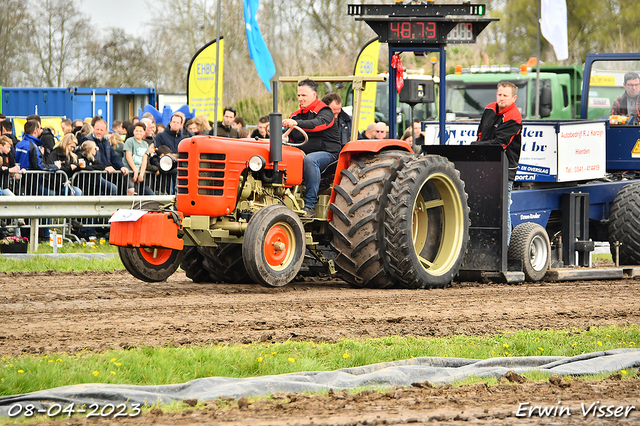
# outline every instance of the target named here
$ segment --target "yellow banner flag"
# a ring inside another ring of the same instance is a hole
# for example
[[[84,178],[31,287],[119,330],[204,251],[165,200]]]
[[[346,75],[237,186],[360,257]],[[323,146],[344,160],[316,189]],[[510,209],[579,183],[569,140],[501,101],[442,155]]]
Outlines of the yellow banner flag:
[[[57,140],[56,145],[60,139],[64,136],[62,131],[61,126],[62,117],[57,117],[55,118],[41,118],[41,128],[51,128],[53,131],[53,133]],[[24,131],[24,126],[27,120],[15,118],[13,122],[14,133],[18,139],[22,139]]]
[[[209,121],[216,122],[222,120],[223,112],[222,98],[223,92],[223,64],[224,40],[220,36],[219,45],[219,66],[216,67],[216,48],[217,41],[215,40],[204,46],[194,55],[188,69],[187,90],[188,101],[189,107],[195,111],[195,115],[206,115]],[[216,79],[218,87],[218,98],[215,97],[215,89]],[[215,108],[217,104],[217,117],[215,117]]]
[[[357,59],[354,72],[356,76],[364,75],[369,76],[375,76],[378,72],[378,65],[381,43],[375,38],[368,42],[361,51]],[[362,95],[358,128],[360,132],[364,131],[369,124],[375,122],[376,86],[375,82],[366,83],[366,87]]]

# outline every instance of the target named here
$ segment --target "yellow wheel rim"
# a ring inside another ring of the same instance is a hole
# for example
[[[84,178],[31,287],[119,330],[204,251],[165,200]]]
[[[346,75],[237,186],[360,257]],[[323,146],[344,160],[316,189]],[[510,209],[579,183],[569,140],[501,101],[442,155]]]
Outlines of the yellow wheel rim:
[[[464,237],[464,210],[459,193],[455,185],[448,176],[440,173],[430,175],[424,183],[417,195],[414,204],[412,219],[412,235],[414,250],[422,267],[432,275],[441,275],[446,273],[457,264]]]

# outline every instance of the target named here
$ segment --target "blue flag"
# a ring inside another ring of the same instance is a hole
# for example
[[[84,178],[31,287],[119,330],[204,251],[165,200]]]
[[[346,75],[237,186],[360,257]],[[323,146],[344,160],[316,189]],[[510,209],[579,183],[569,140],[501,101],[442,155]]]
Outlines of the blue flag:
[[[270,84],[270,80],[275,74],[276,69],[270,53],[265,43],[260,31],[256,16],[259,5],[259,0],[243,0],[244,6],[244,11],[245,23],[248,45],[250,56],[253,59],[258,75],[266,86],[267,90],[271,91]]]

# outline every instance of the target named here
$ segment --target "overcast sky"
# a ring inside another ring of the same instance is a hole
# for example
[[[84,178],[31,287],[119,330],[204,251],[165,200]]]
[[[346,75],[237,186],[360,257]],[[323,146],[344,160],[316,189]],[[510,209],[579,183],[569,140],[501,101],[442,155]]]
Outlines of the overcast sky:
[[[123,28],[129,33],[139,36],[143,34],[146,27],[145,25],[150,15],[147,10],[147,2],[144,0],[81,0],[79,6],[81,11],[91,18],[92,25],[96,25],[101,28],[112,27],[119,27]]]

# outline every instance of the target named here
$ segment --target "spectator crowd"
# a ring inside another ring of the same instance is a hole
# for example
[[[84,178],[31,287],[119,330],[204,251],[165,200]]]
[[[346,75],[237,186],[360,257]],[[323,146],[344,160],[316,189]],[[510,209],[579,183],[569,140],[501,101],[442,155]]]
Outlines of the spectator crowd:
[[[100,116],[72,120],[67,118],[60,121],[61,135],[58,139],[51,128],[42,126],[42,121],[38,115],[27,116],[21,140],[15,135],[12,122],[0,113],[0,190],[2,195],[53,195],[57,194],[74,195],[136,195],[171,194],[175,193],[176,173],[175,166],[165,172],[160,166],[160,159],[164,156],[172,156],[177,160],[179,143],[184,139],[196,135],[215,135],[219,137],[236,138],[268,139],[270,134],[269,115],[260,117],[252,133],[246,126],[245,120],[237,114],[233,107],[225,107],[221,121],[212,124],[203,114],[187,120],[182,112],[176,112],[166,127],[156,121],[151,113],[146,113],[139,119],[135,116],[129,121],[114,121],[110,130],[107,122]],[[350,139],[351,119],[342,109],[342,100],[337,93],[329,93],[322,99],[332,110],[339,123],[341,141],[343,145]],[[384,122],[370,124],[364,131],[358,134],[358,139],[382,139],[387,137],[387,128]],[[40,177],[37,182],[26,183],[22,177],[26,171],[51,172],[63,171],[66,179],[44,179]],[[94,172],[83,177],[81,172]]]
[[[178,144],[184,139],[197,135],[214,135],[218,137],[246,139],[268,140],[270,136],[269,115],[260,117],[253,131],[249,130],[244,119],[231,107],[225,107],[221,121],[213,123],[203,114],[187,120],[182,112],[175,112],[166,126],[156,122],[152,113],[146,113],[140,118],[134,117],[129,121],[113,121],[111,128],[101,116],[88,117],[84,119],[62,119],[60,125],[61,135],[57,136],[52,128],[43,126],[41,118],[37,114],[26,117],[22,135],[17,135],[11,120],[0,114],[0,196],[27,195],[156,195],[174,194],[176,190],[177,174]],[[342,147],[351,139],[351,117],[342,110],[342,98],[336,93],[330,92],[321,99],[333,112]],[[381,122],[371,124],[358,135],[358,139],[382,139],[387,137],[387,125]],[[162,161],[163,157],[168,157],[170,161]]]

